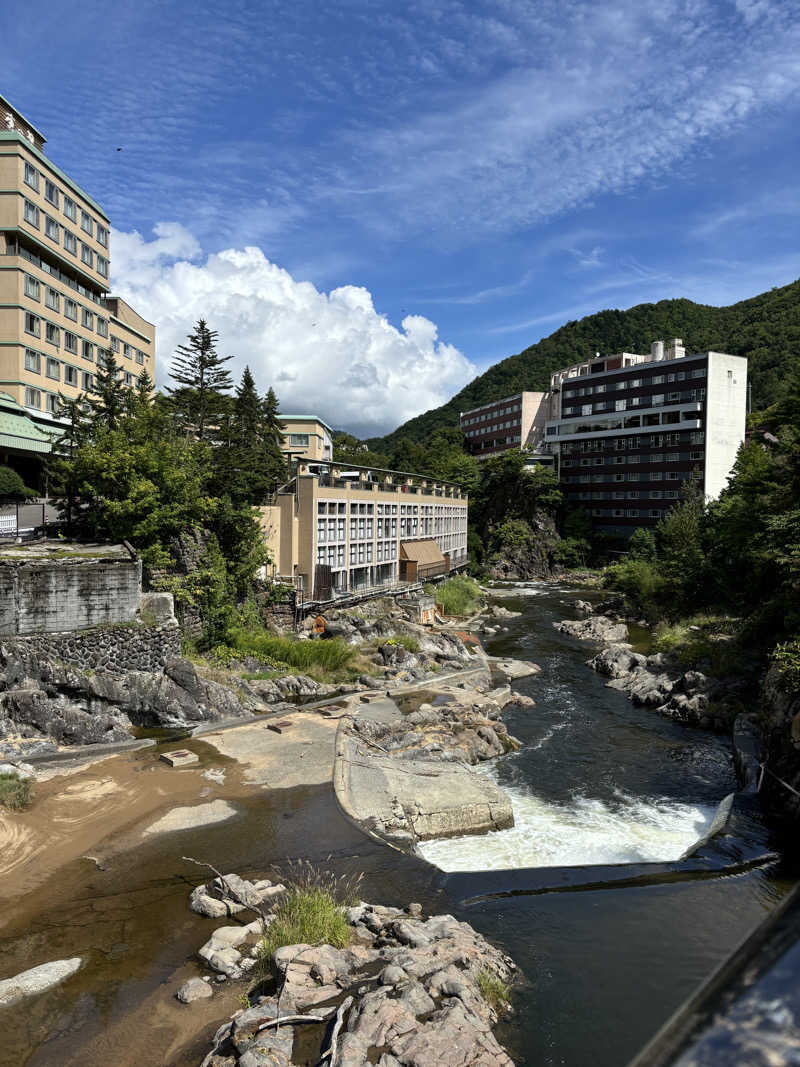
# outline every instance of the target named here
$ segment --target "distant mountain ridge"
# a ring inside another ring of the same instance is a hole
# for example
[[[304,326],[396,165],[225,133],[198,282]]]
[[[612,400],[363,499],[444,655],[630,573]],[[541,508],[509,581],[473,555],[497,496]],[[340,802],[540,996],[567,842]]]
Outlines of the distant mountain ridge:
[[[371,450],[390,453],[402,437],[422,443],[438,428],[458,425],[459,412],[526,390],[545,391],[553,371],[590,358],[598,351],[603,355],[620,351],[649,352],[651,341],[681,336],[688,352],[715,350],[748,357],[754,411],[767,406],[775,401],[787,366],[800,359],[800,280],[725,307],[698,304],[686,299],[673,299],[635,306],[627,310],[606,310],[569,322],[544,339],[517,354],[501,360],[471,382],[445,404],[409,420],[387,436],[369,439]]]

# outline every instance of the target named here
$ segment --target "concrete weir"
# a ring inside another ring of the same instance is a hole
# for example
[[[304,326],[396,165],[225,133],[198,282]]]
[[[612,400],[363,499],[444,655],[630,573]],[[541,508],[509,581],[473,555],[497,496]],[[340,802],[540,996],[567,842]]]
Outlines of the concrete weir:
[[[404,851],[412,851],[417,841],[467,834],[480,834],[513,827],[514,819],[511,801],[501,789],[465,764],[435,760],[398,758],[353,732],[354,717],[348,716],[340,720],[337,731],[333,780],[336,798],[344,814],[367,834]],[[366,704],[358,710],[358,717],[387,722],[403,717],[395,702],[387,698]]]

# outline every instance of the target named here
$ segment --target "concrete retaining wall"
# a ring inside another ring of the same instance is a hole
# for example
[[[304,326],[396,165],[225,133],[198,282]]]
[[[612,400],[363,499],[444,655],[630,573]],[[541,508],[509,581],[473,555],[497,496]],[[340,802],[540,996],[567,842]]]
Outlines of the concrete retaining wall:
[[[21,558],[11,556],[0,558],[0,635],[21,635],[82,630],[99,625],[133,621],[138,611],[141,586],[141,562],[130,552],[126,556],[99,558],[84,556],[60,558]]]

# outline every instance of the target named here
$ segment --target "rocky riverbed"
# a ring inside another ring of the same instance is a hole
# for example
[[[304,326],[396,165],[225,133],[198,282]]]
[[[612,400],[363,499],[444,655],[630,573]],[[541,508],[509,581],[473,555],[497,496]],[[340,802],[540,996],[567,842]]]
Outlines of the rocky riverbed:
[[[512,960],[491,945],[470,926],[446,914],[424,918],[419,904],[410,904],[404,909],[361,903],[345,910],[351,933],[347,946],[295,944],[278,947],[267,962],[269,973],[249,994],[249,1004],[218,1029],[202,1067],[283,1067],[329,1060],[331,1067],[362,1067],[367,1064],[392,1067],[408,1064],[417,1067],[513,1067],[512,1061],[491,1031],[501,1013],[508,1011],[507,999],[516,968]],[[270,913],[250,924],[218,929],[199,954],[223,980],[252,971],[260,951],[257,938],[271,925]],[[184,983],[175,995],[186,1004],[213,996],[213,982],[195,978]],[[235,948],[208,949],[212,942],[242,947],[244,956]],[[219,880],[202,889],[203,895],[222,889]],[[237,974],[231,975],[232,957],[238,956]],[[253,886],[245,889],[255,899]]]

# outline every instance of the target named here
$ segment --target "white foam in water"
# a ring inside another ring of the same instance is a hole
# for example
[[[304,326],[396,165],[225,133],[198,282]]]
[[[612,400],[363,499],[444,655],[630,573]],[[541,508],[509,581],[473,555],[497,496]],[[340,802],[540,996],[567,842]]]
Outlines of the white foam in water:
[[[447,872],[553,866],[568,866],[676,860],[707,831],[714,816],[715,808],[681,803],[667,799],[644,799],[618,794],[615,803],[608,805],[601,800],[577,797],[568,805],[554,804],[518,788],[503,785],[513,803],[515,828],[486,835],[461,837],[422,842],[417,849],[425,859]]]

